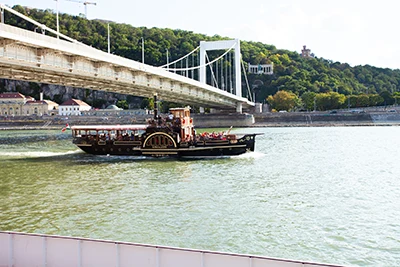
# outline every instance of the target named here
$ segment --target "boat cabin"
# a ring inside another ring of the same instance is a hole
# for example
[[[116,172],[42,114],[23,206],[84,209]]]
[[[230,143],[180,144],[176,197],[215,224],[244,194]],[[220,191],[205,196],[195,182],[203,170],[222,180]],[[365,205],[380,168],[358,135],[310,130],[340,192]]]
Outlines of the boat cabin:
[[[190,110],[189,106],[184,108],[172,108],[169,110],[170,114],[173,119],[174,120],[179,121],[180,127],[180,137],[183,142],[187,142],[192,141],[195,135],[194,127],[193,124],[193,120],[190,116]]]
[[[145,125],[117,125],[113,126],[109,125],[84,125],[80,126],[72,126],[72,134],[74,138],[80,138],[81,140],[85,140],[89,142],[93,141],[98,142],[110,140],[113,141],[138,141],[138,137],[144,133],[145,133],[146,127]]]

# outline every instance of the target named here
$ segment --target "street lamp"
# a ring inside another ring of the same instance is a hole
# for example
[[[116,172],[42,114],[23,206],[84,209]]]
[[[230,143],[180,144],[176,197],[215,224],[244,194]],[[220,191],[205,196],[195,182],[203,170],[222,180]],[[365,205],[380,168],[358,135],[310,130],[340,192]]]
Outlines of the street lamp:
[[[110,53],[110,26],[108,22],[107,26],[108,24],[108,39],[107,37],[108,41],[108,53]]]
[[[314,102],[313,100],[314,110],[313,110],[315,113],[316,109],[316,96],[314,96]]]
[[[56,1],[56,16],[57,32],[57,37],[59,40],[59,19],[58,4],[58,0],[54,0]]]
[[[166,54],[167,66],[167,70],[169,70],[169,52],[167,48],[166,49]]]
[[[142,62],[144,65],[144,37],[141,37],[142,41]]]

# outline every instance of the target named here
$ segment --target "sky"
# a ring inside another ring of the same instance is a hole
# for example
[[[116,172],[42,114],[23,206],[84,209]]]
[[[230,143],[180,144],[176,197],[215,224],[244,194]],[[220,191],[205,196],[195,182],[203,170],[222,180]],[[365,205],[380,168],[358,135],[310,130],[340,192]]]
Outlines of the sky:
[[[397,31],[400,23],[399,17],[400,1],[396,0],[280,0],[240,0],[202,0],[198,1],[182,0],[149,0],[145,1],[129,0],[88,0],[91,4],[86,5],[88,19],[102,19],[131,25],[135,27],[149,27],[179,29],[204,34],[211,36],[218,35],[225,37],[238,38],[245,41],[255,41],[276,46],[279,49],[301,52],[303,45],[307,46],[315,56],[336,62],[347,63],[353,66],[366,64],[382,68],[400,69],[400,35]],[[1,3],[12,6],[17,4],[42,9],[49,9],[73,15],[85,14],[84,1],[76,0],[0,0]]]

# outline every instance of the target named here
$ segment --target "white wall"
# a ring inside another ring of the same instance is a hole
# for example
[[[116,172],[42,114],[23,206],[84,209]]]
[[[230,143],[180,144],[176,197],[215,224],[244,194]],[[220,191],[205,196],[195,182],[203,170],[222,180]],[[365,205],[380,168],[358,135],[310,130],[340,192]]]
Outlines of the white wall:
[[[66,106],[60,105],[59,108],[59,115],[64,116],[77,116],[81,115],[81,111],[87,111],[91,109],[91,107],[89,106],[76,106],[78,105],[70,106]]]
[[[223,266],[236,267],[326,267],[339,267],[336,265],[330,265],[269,258],[265,257],[206,251],[130,243],[55,236],[32,234],[28,234],[9,232],[0,232],[0,267],[29,267],[33,266],[72,267],[92,267],[90,266],[103,267],[115,266],[122,267],[134,266],[147,267],[219,267]]]

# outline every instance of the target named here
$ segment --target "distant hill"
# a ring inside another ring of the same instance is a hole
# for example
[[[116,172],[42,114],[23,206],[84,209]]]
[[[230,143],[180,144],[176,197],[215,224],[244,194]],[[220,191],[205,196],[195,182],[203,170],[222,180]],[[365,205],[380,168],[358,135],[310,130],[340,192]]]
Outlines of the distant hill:
[[[352,67],[348,64],[319,58],[303,58],[298,52],[279,49],[273,45],[241,40],[241,52],[244,63],[259,64],[274,63],[274,75],[262,75],[248,74],[249,86],[254,88],[257,101],[264,102],[268,96],[273,95],[279,90],[290,91],[300,97],[306,92],[323,93],[336,92],[345,96],[365,94],[380,94],[384,99],[384,104],[393,104],[396,99],[392,98],[400,91],[400,70],[377,68],[369,65]],[[65,14],[59,14],[60,32],[70,37],[107,52],[108,43],[107,38],[107,22],[111,28],[110,36],[112,53],[130,59],[141,61],[141,37],[145,38],[145,62],[151,65],[160,66],[166,63],[166,49],[168,49],[170,59],[176,59],[188,53],[198,46],[200,41],[222,40],[231,38],[216,35],[212,36],[176,29],[168,29],[136,27],[126,24],[120,24],[101,19],[89,20],[82,17]],[[50,10],[41,10],[28,8],[14,5],[14,9],[51,28],[56,29],[56,15]],[[29,29],[33,31],[35,27],[29,23],[10,14],[6,14],[6,23]],[[81,97],[88,102],[94,104],[95,98],[92,92],[81,93]],[[128,98],[112,94],[108,101],[115,101]],[[0,90],[5,90],[5,81],[0,86]],[[243,94],[247,95],[247,89],[243,89]],[[59,98],[66,98],[62,94]],[[128,101],[135,101],[131,97]]]

